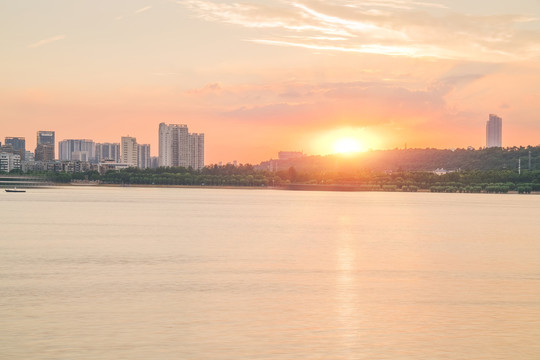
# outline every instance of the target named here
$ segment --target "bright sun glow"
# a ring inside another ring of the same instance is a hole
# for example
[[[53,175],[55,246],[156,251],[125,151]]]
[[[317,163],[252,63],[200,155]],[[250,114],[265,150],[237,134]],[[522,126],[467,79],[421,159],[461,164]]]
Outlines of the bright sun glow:
[[[364,150],[361,143],[357,140],[352,138],[344,138],[337,140],[334,144],[334,152],[337,153],[355,153],[359,152],[364,151]]]
[[[349,127],[343,127],[309,135],[311,147],[309,150],[316,154],[326,155],[333,154],[351,155],[367,151],[371,149],[375,149],[380,147],[380,139],[378,135],[373,129]]]

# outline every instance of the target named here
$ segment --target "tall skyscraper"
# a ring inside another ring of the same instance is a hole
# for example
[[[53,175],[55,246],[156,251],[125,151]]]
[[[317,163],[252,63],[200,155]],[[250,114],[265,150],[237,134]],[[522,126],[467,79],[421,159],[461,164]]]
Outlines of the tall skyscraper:
[[[5,140],[5,144],[7,145],[11,145],[15,154],[19,154],[22,161],[23,160],[25,159],[25,154],[26,150],[25,145],[25,138],[23,137],[6,137]]]
[[[37,131],[37,144],[35,152],[35,161],[50,161],[55,159],[55,131]]]
[[[486,147],[490,148],[491,147],[502,147],[502,119],[494,114],[490,114],[486,126]]]
[[[138,165],[138,146],[136,140],[136,138],[132,137],[121,137],[121,162],[129,165],[135,167]]]
[[[189,134],[187,125],[181,124],[169,124],[161,123],[159,126],[159,166],[171,167],[172,166],[191,167],[195,169],[200,169],[204,167],[204,134]]]
[[[38,131],[37,134],[37,144],[50,144],[54,145],[55,143],[55,132],[53,131]]]
[[[83,139],[67,139],[59,142],[58,151],[58,156],[59,160],[64,161],[69,161],[74,160],[91,162],[95,161],[95,144],[93,140]]]

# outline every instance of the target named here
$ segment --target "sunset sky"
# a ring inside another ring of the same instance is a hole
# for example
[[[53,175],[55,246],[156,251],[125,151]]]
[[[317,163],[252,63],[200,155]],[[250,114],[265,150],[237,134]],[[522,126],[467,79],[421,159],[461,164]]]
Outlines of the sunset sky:
[[[0,142],[7,136],[26,136],[28,150],[34,150],[37,130],[55,130],[57,140],[88,138],[98,142],[119,142],[121,136],[135,136],[139,143],[151,143],[153,155],[157,155],[158,129],[159,122],[187,124],[191,132],[205,132],[206,164],[233,161],[257,163],[277,156],[279,150],[302,151],[308,154],[331,154],[338,139],[353,138],[365,149],[416,147],[454,148],[485,145],[485,124],[490,112],[503,117],[503,146],[540,145],[540,0],[492,1],[446,0],[442,1],[374,0],[281,1],[249,0],[234,2],[211,0],[166,1],[112,0],[0,1]]]

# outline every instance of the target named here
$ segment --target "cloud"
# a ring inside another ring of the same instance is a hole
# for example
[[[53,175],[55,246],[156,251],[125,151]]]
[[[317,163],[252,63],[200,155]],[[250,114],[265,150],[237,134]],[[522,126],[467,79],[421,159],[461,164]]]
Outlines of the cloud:
[[[309,110],[311,108],[304,104],[273,103],[266,105],[249,107],[245,106],[229,111],[223,112],[223,115],[244,120],[251,120],[255,119],[266,120],[271,120],[281,118],[286,118],[298,115]]]
[[[141,13],[148,11],[152,9],[152,6],[146,6],[133,11],[133,13],[132,14],[126,15],[120,15],[116,17],[115,16],[115,20],[122,20],[126,18],[127,17],[134,16]]]
[[[204,95],[213,94],[222,90],[222,86],[218,83],[209,83],[211,84],[206,84],[203,88],[195,89],[191,89],[187,91],[186,90],[186,94],[193,95]]]
[[[248,40],[250,41],[263,44],[277,45],[294,47],[298,47],[316,50],[323,50],[356,53],[358,53],[392,55],[413,56],[419,52],[414,49],[403,47],[372,45],[361,45],[349,47],[349,46],[326,44],[309,43],[298,41],[299,42],[271,40]],[[436,53],[429,53],[429,56],[437,57]],[[422,53],[427,57],[427,51]]]
[[[305,125],[316,126],[326,124],[360,126],[368,126],[393,122],[402,119],[415,119],[414,121],[431,121],[436,118],[455,117],[456,109],[449,109],[445,98],[455,89],[465,87],[481,78],[481,75],[471,75],[460,78],[443,78],[424,88],[415,89],[413,84],[403,84],[381,81],[364,81],[313,83],[272,83],[261,85],[253,85],[230,86],[211,84],[188,92],[190,106],[197,106],[220,117],[245,122],[253,122],[280,125]]]
[[[429,89],[434,93],[440,94],[444,96],[448,94],[458,87],[462,87],[481,79],[486,75],[482,74],[465,74],[463,75],[448,76],[440,79],[429,85]]]
[[[537,40],[540,36],[540,30],[534,26],[525,31],[520,24],[534,21],[534,17],[527,15],[505,14],[481,16],[455,12],[444,5],[428,2],[400,0],[368,0],[355,4],[334,0],[325,1],[311,0],[292,2],[282,0],[266,4],[254,1],[242,3],[219,2],[215,0],[182,0],[177,2],[188,8],[198,17],[207,21],[222,22],[259,30],[254,37],[245,40],[266,45],[299,47],[319,51],[369,53],[397,56],[424,57],[496,62],[527,59],[540,55],[540,47]]]
[[[55,42],[61,40],[65,39],[67,37],[64,35],[58,35],[56,36],[50,37],[39,41],[28,45],[28,48],[35,48]]]
[[[136,14],[144,12],[149,10],[153,7],[151,6],[146,6],[144,7],[139,9],[135,11]]]
[[[178,73],[174,72],[154,72],[150,74],[152,75],[162,77],[166,77],[178,75]]]
[[[436,8],[441,9],[447,9],[448,7],[442,4],[426,2],[419,2],[407,0],[365,0],[361,4],[351,5],[346,5],[349,7],[369,7],[373,8],[378,7],[382,8],[403,9],[410,10],[416,7]]]

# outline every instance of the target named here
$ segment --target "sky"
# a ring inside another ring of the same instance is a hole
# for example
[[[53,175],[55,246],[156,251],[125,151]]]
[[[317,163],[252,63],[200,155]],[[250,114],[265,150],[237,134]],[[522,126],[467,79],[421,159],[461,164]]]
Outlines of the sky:
[[[361,0],[291,1],[243,0],[236,2],[212,0],[87,0],[40,0],[0,1],[0,142],[7,136],[25,136],[28,150],[34,150],[37,130],[55,130],[57,140],[86,138],[99,142],[119,142],[121,136],[132,136],[152,146],[152,155],[158,155],[158,123],[187,124],[190,132],[205,133],[205,164],[225,162],[255,163],[277,157],[277,151],[301,151],[308,154],[332,154],[338,141],[352,138],[361,149],[485,147],[485,125],[490,112],[503,118],[503,146],[540,145],[540,0],[491,1],[439,0]]]

